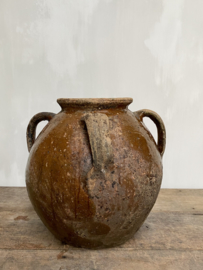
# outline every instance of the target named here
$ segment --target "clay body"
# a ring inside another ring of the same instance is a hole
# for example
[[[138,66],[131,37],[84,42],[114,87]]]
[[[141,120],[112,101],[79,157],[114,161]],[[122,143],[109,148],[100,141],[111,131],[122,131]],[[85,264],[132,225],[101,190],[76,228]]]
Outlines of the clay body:
[[[26,169],[26,184],[29,197],[37,213],[47,228],[60,240],[65,243],[80,247],[96,249],[116,246],[122,244],[133,236],[147,217],[155,202],[159,192],[162,179],[162,157],[165,147],[165,129],[161,118],[154,112],[147,110],[143,110],[133,113],[127,107],[133,100],[129,98],[121,98],[117,99],[59,99],[58,102],[63,109],[58,114],[48,113],[39,113],[32,118],[27,128],[27,142],[30,153]],[[144,125],[142,119],[146,116],[150,117],[156,125],[158,130],[158,143],[155,142],[151,134]],[[37,124],[43,120],[48,120],[48,123],[35,140],[35,132]]]

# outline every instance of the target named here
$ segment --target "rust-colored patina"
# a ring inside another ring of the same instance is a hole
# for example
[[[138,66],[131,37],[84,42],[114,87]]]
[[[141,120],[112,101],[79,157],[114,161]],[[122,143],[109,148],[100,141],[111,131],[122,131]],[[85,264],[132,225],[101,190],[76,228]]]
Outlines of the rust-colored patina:
[[[164,125],[161,119],[154,111],[142,110],[132,113],[127,107],[132,102],[132,98],[113,98],[111,99],[57,99],[62,109],[58,114],[44,112],[36,115],[31,119],[27,129],[27,142],[30,153],[26,170],[26,183],[29,197],[37,213],[47,228],[59,239],[64,243],[80,247],[96,249],[117,246],[131,238],[140,227],[153,207],[159,192],[162,179],[162,163],[161,159],[164,152],[166,136]],[[151,118],[157,126],[158,132],[158,143],[156,144],[151,134],[142,122],[144,116]],[[35,133],[37,124],[43,120],[49,121],[36,140]]]

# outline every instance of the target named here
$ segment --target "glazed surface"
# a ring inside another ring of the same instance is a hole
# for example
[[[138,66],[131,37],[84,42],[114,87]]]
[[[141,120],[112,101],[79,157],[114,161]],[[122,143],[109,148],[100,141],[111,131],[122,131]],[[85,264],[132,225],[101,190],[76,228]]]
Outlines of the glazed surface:
[[[30,199],[37,213],[48,229],[61,241],[75,246],[89,248],[102,248],[120,245],[133,236],[143,223],[156,201],[162,180],[162,167],[161,156],[151,135],[135,115],[127,109],[92,109],[91,113],[105,114],[108,118],[109,126],[108,134],[113,152],[112,162],[102,171],[95,175],[95,179],[90,179],[88,175],[94,165],[87,127],[84,120],[85,110],[71,108],[63,110],[52,119],[41,133],[32,147],[26,169],[26,184]]]

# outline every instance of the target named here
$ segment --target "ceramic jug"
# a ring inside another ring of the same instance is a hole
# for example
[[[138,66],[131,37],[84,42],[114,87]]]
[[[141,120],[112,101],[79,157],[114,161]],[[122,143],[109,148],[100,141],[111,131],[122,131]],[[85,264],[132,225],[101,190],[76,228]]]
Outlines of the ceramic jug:
[[[61,107],[61,111],[57,114],[46,112],[38,113],[30,120],[27,130],[27,145],[30,152],[26,170],[26,184],[29,197],[38,215],[44,224],[56,238],[67,244],[79,247],[95,249],[117,246],[122,244],[133,236],[143,223],[155,203],[159,192],[162,179],[162,157],[165,149],[166,135],[165,128],[162,120],[155,112],[148,110],[140,110],[133,113],[128,109],[128,105],[132,102],[132,98],[112,98],[110,99],[58,99],[57,101]],[[158,142],[156,143],[153,137],[142,121],[144,117],[149,117],[156,125],[158,132]],[[44,120],[49,121],[36,139],[35,132],[38,123]]]

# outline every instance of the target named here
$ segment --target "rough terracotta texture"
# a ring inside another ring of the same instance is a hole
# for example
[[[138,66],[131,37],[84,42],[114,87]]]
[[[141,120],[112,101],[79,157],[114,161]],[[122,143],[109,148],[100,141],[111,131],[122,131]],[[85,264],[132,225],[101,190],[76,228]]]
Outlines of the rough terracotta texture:
[[[161,160],[165,147],[165,130],[164,125],[160,117],[152,111],[144,110],[133,113],[126,108],[133,100],[129,98],[122,99],[59,99],[58,103],[62,106],[62,111],[55,115],[51,113],[41,113],[33,117],[28,126],[27,133],[28,149],[31,149],[26,170],[26,183],[29,197],[38,215],[49,230],[61,241],[78,247],[93,248],[105,248],[119,245],[130,239],[143,223],[153,206],[159,193],[162,177],[162,164]],[[144,116],[150,117],[158,127],[158,146],[152,136],[142,122]],[[49,122],[35,141],[35,127],[43,118],[44,114],[44,120],[49,120]]]

